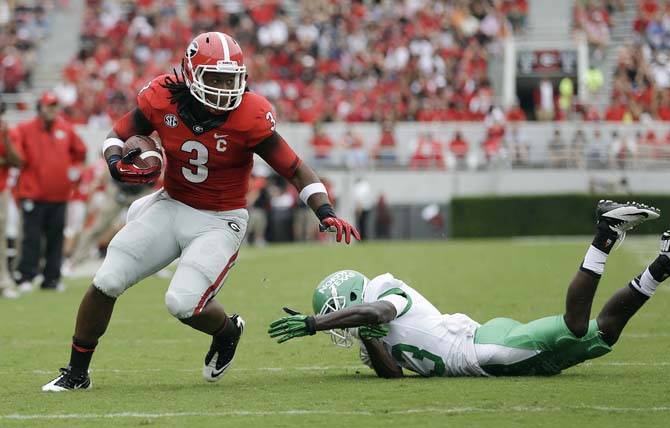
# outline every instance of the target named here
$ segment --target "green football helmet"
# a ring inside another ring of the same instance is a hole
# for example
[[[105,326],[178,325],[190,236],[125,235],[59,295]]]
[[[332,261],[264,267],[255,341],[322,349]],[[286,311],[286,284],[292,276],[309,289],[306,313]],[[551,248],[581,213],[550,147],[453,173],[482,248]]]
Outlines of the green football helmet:
[[[314,313],[318,315],[322,315],[348,307],[362,303],[363,299],[363,294],[368,283],[369,279],[361,273],[353,270],[342,270],[329,275],[319,283],[314,292],[312,301]],[[348,329],[332,329],[324,332],[331,335],[331,339],[336,346],[349,347],[353,346],[353,338]]]

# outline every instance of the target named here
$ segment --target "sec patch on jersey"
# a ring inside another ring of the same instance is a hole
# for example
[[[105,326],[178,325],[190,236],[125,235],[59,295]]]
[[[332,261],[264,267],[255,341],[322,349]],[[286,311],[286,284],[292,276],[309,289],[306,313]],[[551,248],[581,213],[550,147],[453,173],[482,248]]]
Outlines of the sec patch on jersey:
[[[163,159],[161,146],[157,140],[152,137],[140,135],[134,135],[127,139],[123,147],[123,156],[127,155],[131,150],[139,148],[141,153],[133,159],[133,164],[140,169],[148,169],[158,166],[160,171],[162,168]]]

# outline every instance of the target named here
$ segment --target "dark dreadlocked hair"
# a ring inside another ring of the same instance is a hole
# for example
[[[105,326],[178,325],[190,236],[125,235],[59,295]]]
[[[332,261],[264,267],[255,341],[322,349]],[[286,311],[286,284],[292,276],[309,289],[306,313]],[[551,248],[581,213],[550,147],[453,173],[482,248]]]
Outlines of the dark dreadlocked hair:
[[[191,97],[190,91],[185,82],[185,78],[182,65],[181,74],[181,79],[176,69],[173,69],[174,79],[170,76],[166,76],[163,83],[160,84],[160,86],[168,90],[171,95],[169,99],[171,104],[177,103],[181,104],[186,101]]]
[[[173,69],[173,76],[167,75],[160,86],[166,89],[170,92],[169,103],[177,105],[177,111],[180,117],[185,120],[189,127],[198,122],[206,122],[210,115],[203,107],[200,103],[195,100],[186,84],[186,80],[183,69],[183,61],[182,59],[181,78],[176,69]]]
[[[193,97],[186,83],[186,78],[184,74],[182,60],[181,77],[175,69],[173,69],[173,76],[167,75],[160,86],[166,89],[170,92],[169,103],[177,105],[177,112],[187,125],[199,134],[214,129],[224,123],[227,119],[229,112],[221,115],[214,115],[208,111],[204,106]],[[198,128],[193,128],[196,124]]]

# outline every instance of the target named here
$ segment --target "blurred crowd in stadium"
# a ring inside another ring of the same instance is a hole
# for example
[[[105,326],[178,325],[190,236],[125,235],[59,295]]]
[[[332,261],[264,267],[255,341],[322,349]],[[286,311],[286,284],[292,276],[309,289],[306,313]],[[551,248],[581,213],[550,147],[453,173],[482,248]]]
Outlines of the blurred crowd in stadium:
[[[233,35],[243,47],[251,89],[267,97],[273,104],[281,122],[303,122],[313,127],[310,147],[316,169],[347,168],[359,171],[371,168],[395,168],[453,170],[489,167],[627,169],[670,161],[670,132],[661,132],[651,121],[670,121],[670,1],[639,0],[629,43],[618,46],[610,99],[606,106],[579,100],[593,100],[603,89],[603,56],[609,45],[613,17],[624,9],[624,0],[578,0],[573,9],[573,29],[585,33],[590,50],[590,65],[586,81],[587,97],[576,96],[577,83],[567,76],[557,83],[546,79],[537,84],[534,108],[524,110],[517,104],[503,110],[487,74],[490,61],[501,53],[503,38],[510,34],[525,35],[529,9],[528,0],[459,0],[387,2],[314,0],[301,2],[241,0],[225,2],[210,0],[187,1],[185,9],[176,1],[133,1],[88,0],[84,10],[78,54],[63,67],[61,81],[54,89],[63,117],[74,124],[105,130],[134,105],[138,90],[156,75],[179,69],[184,47],[196,33],[221,29]],[[48,18],[54,9],[68,6],[68,0],[0,1],[0,79],[4,95],[31,91],[40,42],[54,30]],[[264,172],[253,177],[249,196],[251,241],[319,239],[315,221],[288,186]],[[103,194],[117,201],[118,214],[135,196],[110,184],[105,164],[76,165],[70,201],[88,211],[83,224],[92,224],[103,203]],[[408,122],[479,122],[485,130],[484,137],[473,139],[457,128],[448,135],[421,131],[413,139],[398,141],[397,123]],[[557,121],[552,137],[542,143],[548,154],[539,162],[531,160],[532,140],[525,126],[530,120]],[[370,198],[362,184],[356,210],[361,217],[376,206],[380,228],[374,235],[385,237],[392,221],[383,197]],[[379,126],[378,141],[365,140],[353,126],[341,136],[328,135],[329,122],[357,123],[372,122]],[[576,126],[565,132],[560,122],[609,123],[608,129]],[[96,231],[93,239],[103,244],[117,225],[111,220],[106,231]],[[398,145],[409,147],[407,159],[398,159]],[[27,111],[34,106],[18,101],[12,107]],[[65,250],[71,257],[77,250],[70,242]]]
[[[178,15],[175,0],[127,2],[87,0],[79,52],[63,70],[62,83],[55,89],[70,121],[106,128],[135,102],[136,91],[155,75],[178,68],[184,44],[199,32],[223,28],[235,36],[243,46],[250,75],[249,86],[272,101],[282,121],[315,123],[325,121],[484,121],[494,105],[494,93],[487,76],[488,59],[500,49],[500,39],[510,32],[523,33],[528,11],[527,0],[447,0],[434,2],[427,8],[420,2],[389,3],[313,1],[301,3],[291,14],[284,10],[280,1],[239,1],[237,10],[209,0],[189,2],[187,17]],[[556,110],[542,117],[548,120],[584,119],[628,122],[652,119],[670,120],[670,69],[667,51],[670,46],[670,10],[666,1],[640,0],[629,43],[619,47],[610,106],[602,110],[573,100],[574,86],[554,87],[549,94]],[[3,2],[0,11],[3,92],[12,93],[29,86],[36,63],[36,45],[48,31],[48,12],[56,6],[53,0],[33,2]],[[588,91],[598,92],[603,85],[598,66],[608,42],[612,16],[622,9],[623,0],[579,0],[574,7],[574,28],[586,34],[591,50],[594,77]],[[503,113],[521,120],[527,115],[516,106]]]
[[[70,119],[77,123],[93,123],[106,126],[103,116],[113,120],[134,103],[136,91],[155,75],[178,67],[184,44],[199,32],[222,28],[234,35],[244,49],[252,89],[273,101],[280,117],[286,121],[313,122],[339,120],[353,121],[394,120],[482,120],[492,103],[493,93],[486,75],[489,52],[507,32],[523,29],[527,9],[527,0],[508,0],[491,2],[487,0],[434,2],[433,7],[426,10],[419,1],[402,4],[371,5],[364,2],[333,2],[325,0],[302,2],[296,13],[290,15],[283,10],[279,1],[239,1],[240,9],[233,13],[216,1],[189,2],[188,16],[180,18],[174,1],[142,1],[138,2],[88,1],[82,27],[82,41],[79,53],[63,71],[63,82],[57,90]],[[26,18],[27,26],[33,26],[49,1],[34,10],[33,16]],[[24,81],[34,64],[25,64]],[[32,34],[31,28],[21,28]]]

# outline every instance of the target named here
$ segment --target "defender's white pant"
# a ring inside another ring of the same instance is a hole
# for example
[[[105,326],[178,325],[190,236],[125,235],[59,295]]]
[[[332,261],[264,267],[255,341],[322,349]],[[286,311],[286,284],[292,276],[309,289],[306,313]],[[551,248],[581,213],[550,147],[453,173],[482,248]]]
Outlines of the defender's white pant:
[[[246,231],[248,216],[247,210],[213,211],[198,210],[173,199],[163,189],[138,200],[129,209],[128,222],[115,236],[110,243],[105,260],[95,276],[92,284],[106,295],[116,298],[136,283],[165,267],[179,256],[180,260],[165,297],[166,306],[172,315],[179,319],[184,319],[200,313],[206,303],[218,293],[235,261]]]

